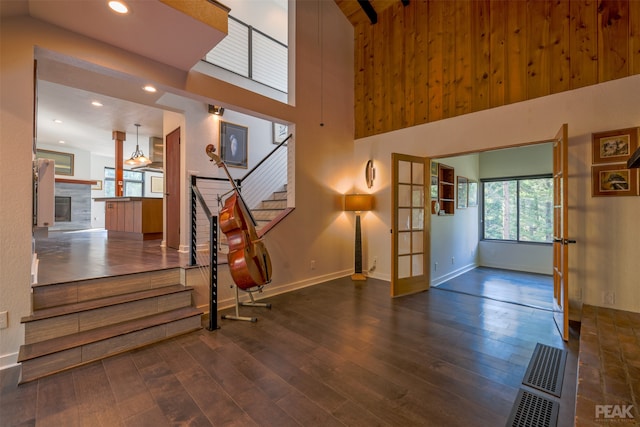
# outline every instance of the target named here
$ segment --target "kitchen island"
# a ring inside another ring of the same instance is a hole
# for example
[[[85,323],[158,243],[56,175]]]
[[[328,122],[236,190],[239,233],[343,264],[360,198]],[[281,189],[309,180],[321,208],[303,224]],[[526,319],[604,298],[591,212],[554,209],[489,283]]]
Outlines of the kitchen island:
[[[103,198],[95,198],[94,201],[105,202],[105,228],[108,232],[108,238],[123,238],[139,240],[146,240],[161,239],[163,236],[163,198],[133,197],[105,197]]]

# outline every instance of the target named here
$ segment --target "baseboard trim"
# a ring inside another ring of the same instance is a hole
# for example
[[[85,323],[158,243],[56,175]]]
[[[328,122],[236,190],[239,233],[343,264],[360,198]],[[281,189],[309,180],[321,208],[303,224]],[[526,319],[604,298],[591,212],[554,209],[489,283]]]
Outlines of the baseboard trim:
[[[352,270],[347,270],[345,271],[337,272],[321,276],[317,276],[300,281],[274,287],[272,286],[266,286],[263,291],[263,292],[256,296],[258,300],[301,289],[319,284],[325,282],[347,276],[352,274]],[[218,301],[218,311],[227,309],[235,306],[235,298],[226,298]],[[203,311],[207,314],[209,313],[209,308],[208,303],[204,305],[199,305],[197,308]],[[244,300],[242,291],[241,294],[240,292],[242,302]],[[247,300],[248,296],[244,296]]]
[[[0,370],[3,370],[15,367],[20,365],[17,363],[18,357],[18,352],[14,352],[16,353],[11,353],[0,355]]]
[[[460,268],[443,276],[436,278],[432,279],[431,285],[436,287],[441,284],[449,280],[461,275],[474,269],[478,267],[478,264],[473,263]]]
[[[503,265],[491,263],[483,263],[479,266],[491,268],[507,270],[525,272],[539,274],[548,275],[552,275],[553,271],[546,270],[545,272],[540,269],[532,268],[530,266],[520,265],[512,265],[514,264]]]

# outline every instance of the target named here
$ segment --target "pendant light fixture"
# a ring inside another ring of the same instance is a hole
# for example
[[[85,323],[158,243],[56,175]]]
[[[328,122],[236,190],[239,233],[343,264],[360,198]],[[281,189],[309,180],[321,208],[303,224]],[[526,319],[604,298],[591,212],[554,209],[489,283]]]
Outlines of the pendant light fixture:
[[[136,150],[132,154],[130,158],[123,163],[134,166],[145,165],[151,163],[150,159],[145,156],[143,152],[139,148],[138,141],[140,124],[136,123]]]

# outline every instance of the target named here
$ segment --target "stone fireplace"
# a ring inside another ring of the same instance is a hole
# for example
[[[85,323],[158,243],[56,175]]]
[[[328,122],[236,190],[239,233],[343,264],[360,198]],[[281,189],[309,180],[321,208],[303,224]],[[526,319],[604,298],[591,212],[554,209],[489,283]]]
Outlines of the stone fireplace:
[[[66,180],[56,179],[55,186],[55,225],[49,228],[50,231],[64,231],[79,230],[91,228],[91,185],[85,181],[74,182],[71,180]]]

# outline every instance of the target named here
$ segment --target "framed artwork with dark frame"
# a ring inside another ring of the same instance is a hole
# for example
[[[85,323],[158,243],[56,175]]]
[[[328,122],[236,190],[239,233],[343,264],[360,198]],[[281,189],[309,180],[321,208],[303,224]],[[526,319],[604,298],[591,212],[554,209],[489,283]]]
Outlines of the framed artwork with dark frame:
[[[592,166],[592,196],[634,196],[638,195],[638,169],[627,169],[625,163]]]
[[[228,166],[233,167],[248,168],[248,129],[247,127],[227,122],[220,122],[220,146],[221,160]]]
[[[592,133],[592,142],[593,164],[601,164],[608,163],[625,162],[636,149],[638,146],[638,127],[629,128],[596,133]]]
[[[475,180],[468,180],[468,201],[467,206],[470,207],[477,207],[478,205],[478,182]]]
[[[457,179],[457,208],[462,209],[467,208],[468,198],[468,180],[466,177],[458,176]]]
[[[70,153],[60,152],[48,150],[38,149],[36,152],[36,158],[41,159],[50,159],[54,160],[55,164],[55,174],[59,175],[74,176],[74,154]]]

